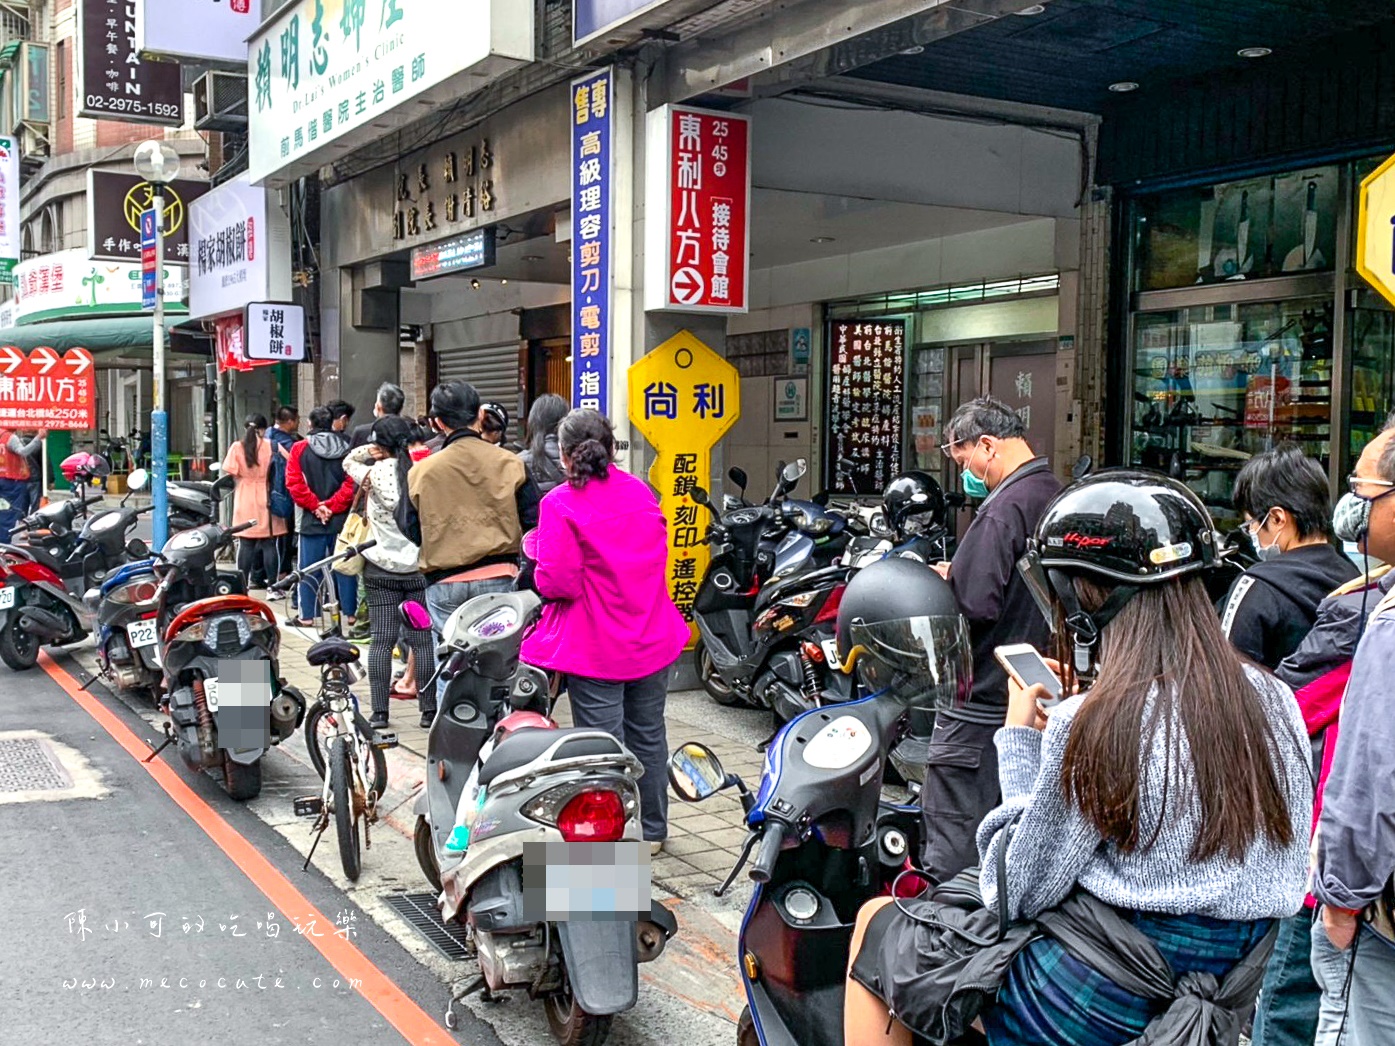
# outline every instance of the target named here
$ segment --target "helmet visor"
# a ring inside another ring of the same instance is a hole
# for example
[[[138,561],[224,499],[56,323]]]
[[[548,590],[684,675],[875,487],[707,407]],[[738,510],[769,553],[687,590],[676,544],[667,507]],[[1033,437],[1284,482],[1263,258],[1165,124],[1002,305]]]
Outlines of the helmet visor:
[[[961,615],[925,616],[873,623],[854,622],[849,629],[849,638],[854,648],[863,648],[857,664],[862,683],[869,690],[887,692],[910,707],[942,710],[961,707],[967,702],[972,685],[972,649],[967,625]]]
[[[1055,628],[1055,615],[1052,596],[1052,587],[1041,561],[1040,554],[1035,550],[1031,550],[1018,561],[1017,568],[1043,617],[1050,628]]]

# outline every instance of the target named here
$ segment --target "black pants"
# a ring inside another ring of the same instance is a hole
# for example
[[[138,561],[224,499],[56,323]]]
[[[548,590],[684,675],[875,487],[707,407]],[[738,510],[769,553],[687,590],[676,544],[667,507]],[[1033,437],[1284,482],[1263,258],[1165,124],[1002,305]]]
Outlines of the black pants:
[[[368,605],[371,641],[369,648],[368,669],[373,713],[388,714],[392,663],[392,649],[400,631],[406,633],[406,641],[415,654],[419,706],[422,713],[433,713],[436,707],[436,689],[422,685],[434,674],[436,665],[433,638],[431,631],[406,630],[401,627],[399,609],[404,600],[415,600],[424,606],[426,602],[426,584],[421,574],[396,574],[379,570],[369,565],[362,576]]]
[[[922,853],[925,870],[938,882],[944,882],[961,871],[979,864],[975,836],[982,819],[1000,803],[1000,790],[994,734],[1001,724],[982,724],[945,718],[942,714],[936,721],[929,746],[927,765],[921,799],[924,836]]]
[[[278,579],[279,553],[279,538],[239,538],[237,565],[246,586],[250,588],[254,580],[264,578],[268,584]]]

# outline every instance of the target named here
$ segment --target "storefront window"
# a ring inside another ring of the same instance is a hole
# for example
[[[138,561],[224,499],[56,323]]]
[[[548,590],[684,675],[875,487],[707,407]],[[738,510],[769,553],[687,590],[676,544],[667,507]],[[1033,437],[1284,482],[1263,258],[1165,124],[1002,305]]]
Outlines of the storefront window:
[[[1342,467],[1349,471],[1364,447],[1381,429],[1388,413],[1395,405],[1395,314],[1375,292],[1363,290],[1357,297],[1357,306],[1348,312],[1351,352],[1351,390],[1348,456]]]
[[[1332,298],[1318,297],[1271,302],[1201,306],[1137,314],[1134,321],[1133,412],[1130,454],[1132,463],[1183,477],[1215,511],[1218,522],[1228,527],[1237,521],[1230,507],[1234,476],[1250,456],[1290,439],[1327,468],[1331,452]]]
[[[1298,273],[1332,271],[1335,260],[1340,168],[1329,166],[1142,197],[1134,205],[1135,267],[1134,290],[1143,291]]]
[[[945,370],[946,348],[942,346],[917,346],[911,354],[911,382],[909,393],[910,428],[907,460],[911,463],[908,467],[926,470],[937,476],[943,466],[943,458],[939,451],[945,390]]]

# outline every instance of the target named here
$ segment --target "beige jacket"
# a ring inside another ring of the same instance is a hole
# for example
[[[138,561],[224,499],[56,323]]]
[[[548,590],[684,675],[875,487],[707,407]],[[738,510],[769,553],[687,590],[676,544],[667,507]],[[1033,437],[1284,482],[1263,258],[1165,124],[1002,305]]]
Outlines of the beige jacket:
[[[418,512],[422,534],[420,568],[432,581],[430,574],[468,569],[486,558],[517,555],[522,535],[517,506],[518,491],[528,482],[525,466],[515,454],[471,436],[458,438],[416,464],[408,473],[409,495]]]

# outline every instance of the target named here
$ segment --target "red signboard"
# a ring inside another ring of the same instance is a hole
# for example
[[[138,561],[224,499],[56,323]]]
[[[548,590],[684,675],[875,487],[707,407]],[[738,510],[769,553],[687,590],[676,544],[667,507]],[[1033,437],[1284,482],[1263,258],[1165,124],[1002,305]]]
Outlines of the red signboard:
[[[747,310],[750,190],[750,118],[736,114],[672,106],[662,111],[668,120],[665,171],[668,219],[665,230],[664,308],[681,311],[743,312]]]
[[[12,346],[0,346],[0,426],[25,429],[83,430],[95,427],[95,370],[91,353],[87,349],[75,348],[61,354],[53,348],[40,347],[27,354]]]

